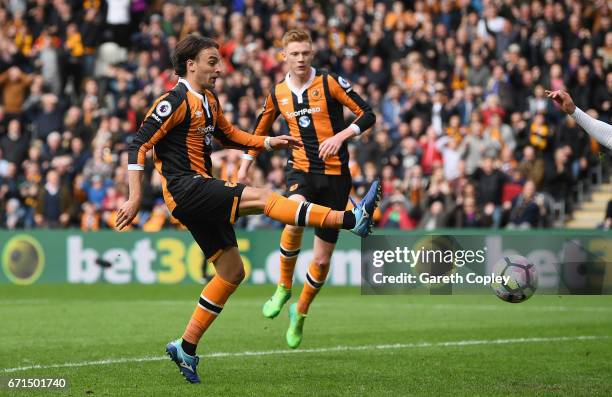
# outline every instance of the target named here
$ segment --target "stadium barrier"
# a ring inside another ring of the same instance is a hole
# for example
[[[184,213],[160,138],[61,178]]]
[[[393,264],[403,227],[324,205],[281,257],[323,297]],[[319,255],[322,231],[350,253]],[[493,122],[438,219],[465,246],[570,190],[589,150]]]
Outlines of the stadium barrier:
[[[70,230],[0,232],[0,251],[1,259],[0,284],[12,283],[22,285],[38,283],[73,283],[82,284],[99,283],[122,284],[130,283],[161,284],[199,283],[202,276],[203,254],[188,232],[166,231],[156,233],[103,231],[92,233]],[[487,255],[494,259],[507,254],[520,253],[538,266],[541,287],[555,289],[558,283],[554,266],[567,260],[568,252],[578,256],[580,260],[596,260],[607,266],[612,258],[611,233],[602,231],[550,230],[516,231],[461,229],[447,229],[434,232],[441,235],[473,237],[487,245]],[[279,230],[261,230],[253,232],[237,231],[237,240],[246,271],[246,284],[270,284],[279,279],[278,256]],[[328,285],[361,286],[361,240],[348,233],[342,233],[332,260],[332,266],[328,279]],[[303,239],[302,250],[296,268],[296,282],[303,283],[312,254],[313,233],[307,229]],[[399,237],[411,242],[426,234],[422,231],[407,231],[384,230],[384,235],[396,241]],[[609,270],[606,284],[612,284]],[[214,271],[209,263],[209,270]]]

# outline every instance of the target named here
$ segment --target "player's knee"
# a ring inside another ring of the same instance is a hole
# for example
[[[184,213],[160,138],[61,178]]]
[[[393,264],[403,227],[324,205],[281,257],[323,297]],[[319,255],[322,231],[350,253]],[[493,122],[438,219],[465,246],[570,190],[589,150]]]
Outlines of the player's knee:
[[[238,269],[237,269],[235,277],[236,279],[236,284],[240,284],[245,278],[246,274],[243,266],[242,266]]]
[[[293,234],[297,234],[302,233],[304,228],[299,226],[287,225],[286,224],[285,228],[289,233]]]
[[[328,269],[330,265],[331,258],[330,256],[323,253],[319,254],[315,254],[313,257],[313,264],[318,267],[321,269],[319,270],[324,270]]]
[[[242,264],[239,266],[235,266],[232,270],[228,272],[227,276],[228,280],[227,281],[233,284],[238,285],[243,281],[245,277],[245,272],[244,267]]]
[[[262,206],[265,206],[270,197],[273,193],[272,189],[266,188],[261,188],[259,189],[258,190],[258,200]]]

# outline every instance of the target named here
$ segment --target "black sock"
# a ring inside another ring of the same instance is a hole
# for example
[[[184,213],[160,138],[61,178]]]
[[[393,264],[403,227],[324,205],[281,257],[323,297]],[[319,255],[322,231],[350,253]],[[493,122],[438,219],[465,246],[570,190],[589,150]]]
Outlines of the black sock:
[[[191,356],[195,356],[196,352],[197,345],[193,344],[190,343],[184,340],[182,340],[182,342],[181,346],[184,352],[189,355]]]
[[[345,211],[344,214],[343,222],[342,227],[344,229],[351,229],[355,227],[356,223],[355,215],[354,215],[352,211]]]

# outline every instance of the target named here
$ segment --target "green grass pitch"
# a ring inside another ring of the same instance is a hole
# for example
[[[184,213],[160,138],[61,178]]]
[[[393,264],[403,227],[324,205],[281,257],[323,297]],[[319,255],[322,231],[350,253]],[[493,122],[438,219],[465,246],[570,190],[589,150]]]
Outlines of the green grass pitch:
[[[612,298],[605,296],[536,296],[523,304],[508,304],[491,295],[467,296],[362,296],[357,288],[324,288],[311,308],[302,345],[295,353],[289,352],[283,339],[287,323],[287,308],[273,321],[261,316],[261,305],[273,290],[274,286],[242,286],[229,301],[220,317],[203,339],[198,352],[202,357],[199,372],[203,380],[201,385],[188,385],[164,354],[164,346],[170,340],[180,336],[190,316],[202,287],[195,285],[172,286],[106,285],[79,286],[57,285],[18,287],[3,285],[0,290],[0,377],[66,377],[70,383],[68,394],[78,396],[336,396],[431,395],[476,396],[509,395],[612,396]],[[61,395],[56,391],[10,391],[3,388],[0,395]],[[295,286],[293,302],[297,298],[300,286]],[[11,373],[5,369],[23,368]]]

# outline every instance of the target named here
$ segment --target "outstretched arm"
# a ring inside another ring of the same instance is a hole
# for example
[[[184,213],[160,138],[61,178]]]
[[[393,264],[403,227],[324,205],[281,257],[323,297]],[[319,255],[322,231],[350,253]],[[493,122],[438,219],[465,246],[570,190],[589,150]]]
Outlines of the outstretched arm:
[[[569,114],[585,131],[603,145],[612,150],[612,125],[606,123],[596,119],[587,114],[576,106],[568,93],[564,91],[559,90],[557,91],[546,91],[547,96],[555,101],[565,113]]]
[[[262,111],[258,117],[256,123],[254,130],[254,135],[259,136],[268,136],[271,130],[273,124],[276,119],[280,114],[275,105],[274,100],[272,96],[274,94],[269,94],[266,99]],[[258,151],[252,149],[247,152],[242,158],[252,160],[258,153]]]
[[[582,128],[590,135],[603,145],[612,150],[612,125],[606,123],[596,119],[587,114],[580,109],[576,107],[575,112],[571,115]]]
[[[262,111],[258,117],[254,131],[254,135],[259,136],[268,136],[271,130],[272,125],[280,113],[277,109],[273,95],[271,92],[266,99]],[[249,169],[254,159],[260,151],[253,149],[251,149],[243,154],[239,171],[238,172],[238,182],[245,182]]]
[[[213,134],[225,147],[240,149],[257,149],[276,150],[288,147],[296,147],[301,146],[300,141],[290,136],[285,135],[277,137],[267,137],[254,135],[240,130],[233,126],[225,117],[221,109],[220,104],[217,104],[217,125]]]

